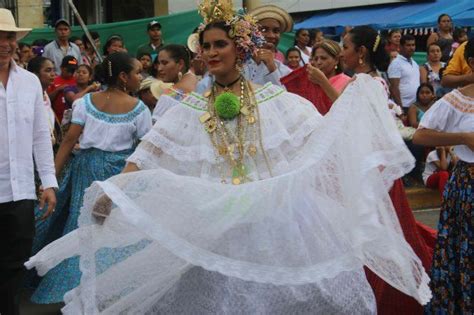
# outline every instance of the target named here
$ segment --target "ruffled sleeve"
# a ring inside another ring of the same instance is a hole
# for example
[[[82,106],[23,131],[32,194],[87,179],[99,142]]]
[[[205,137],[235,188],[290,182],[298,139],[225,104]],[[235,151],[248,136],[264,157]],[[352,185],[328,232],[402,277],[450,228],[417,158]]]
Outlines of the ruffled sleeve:
[[[86,108],[85,99],[88,95],[85,96],[75,101],[73,105],[74,110],[73,108],[71,123],[76,124],[82,126],[84,126],[86,121],[87,115]]]
[[[455,113],[451,106],[446,102],[444,98],[439,100],[433,105],[431,107],[424,115],[419,125],[419,129],[423,129],[423,128],[436,130],[439,131],[444,131],[447,129],[449,120]]]
[[[151,115],[150,111],[143,102],[140,101],[140,105],[138,106],[142,106],[146,108],[137,116],[136,122],[137,134],[137,138],[140,139],[150,130],[152,126],[152,122]]]

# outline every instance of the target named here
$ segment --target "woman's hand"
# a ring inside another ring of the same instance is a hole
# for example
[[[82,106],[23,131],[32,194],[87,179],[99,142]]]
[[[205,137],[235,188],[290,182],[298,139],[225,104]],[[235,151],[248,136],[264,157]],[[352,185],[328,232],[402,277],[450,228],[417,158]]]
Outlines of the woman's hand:
[[[325,74],[319,69],[315,67],[310,64],[307,64],[306,71],[307,71],[309,80],[313,83],[321,86],[328,82],[328,80]]]

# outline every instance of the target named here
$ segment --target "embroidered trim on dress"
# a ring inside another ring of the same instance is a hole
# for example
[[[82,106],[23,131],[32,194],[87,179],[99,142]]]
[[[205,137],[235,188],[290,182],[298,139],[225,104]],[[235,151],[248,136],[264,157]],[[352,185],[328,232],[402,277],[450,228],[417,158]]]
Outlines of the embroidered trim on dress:
[[[109,123],[113,124],[118,123],[129,123],[134,121],[136,117],[142,113],[146,108],[146,107],[142,101],[138,101],[137,104],[130,112],[122,114],[112,114],[100,111],[92,103],[91,98],[91,94],[88,94],[84,97],[86,112],[96,119]]]
[[[444,97],[446,102],[450,104],[453,108],[461,112],[466,113],[474,114],[474,104],[473,99],[470,98],[465,96],[460,92],[456,90],[451,93],[448,94]]]
[[[273,98],[281,94],[286,91],[279,86],[273,85],[270,81],[263,86],[255,90],[256,99],[258,104],[260,104]],[[203,111],[207,111],[207,99],[201,95],[194,92],[192,92],[183,99],[181,103],[196,110]]]

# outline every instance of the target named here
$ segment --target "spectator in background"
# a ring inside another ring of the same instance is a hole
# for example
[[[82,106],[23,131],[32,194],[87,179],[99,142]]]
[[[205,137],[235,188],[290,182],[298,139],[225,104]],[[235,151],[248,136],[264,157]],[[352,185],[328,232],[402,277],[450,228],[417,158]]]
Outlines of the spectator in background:
[[[451,17],[447,14],[441,14],[438,18],[438,31],[431,34],[427,41],[427,48],[431,43],[436,43],[440,46],[442,54],[441,61],[446,62],[449,60],[453,42],[454,42],[453,37],[453,27]]]
[[[123,38],[119,35],[111,35],[107,40],[104,46],[103,52],[104,56],[107,56],[115,52],[124,52],[125,50]]]
[[[42,87],[43,93],[44,108],[45,108],[48,119],[48,124],[53,144],[56,144],[60,139],[60,127],[57,123],[56,117],[51,105],[51,101],[46,91],[49,86],[53,83],[56,76],[54,69],[54,65],[52,61],[42,56],[32,58],[28,66],[27,70],[35,74],[39,79]]]
[[[60,75],[55,78],[52,85],[46,90],[52,102],[52,106],[55,113],[59,120],[62,121],[64,111],[68,108],[64,95],[64,89],[69,86],[75,86],[76,82],[74,74],[78,67],[78,62],[76,58],[72,56],[65,56],[60,65],[61,72]]]
[[[402,35],[402,31],[399,29],[394,29],[389,31],[387,38],[387,43],[385,46],[387,53],[395,52],[399,52],[400,48],[400,42]]]
[[[311,46],[308,46],[310,41],[310,35],[308,30],[306,29],[299,29],[298,31],[297,29],[295,36],[294,47],[298,49],[300,51],[301,59],[300,65],[303,66],[303,65],[308,63],[311,55],[312,50]]]
[[[424,65],[420,67],[420,83],[430,83],[434,89],[434,92],[437,97],[442,97],[443,93],[442,87],[441,85],[440,70],[446,66],[447,63],[441,62],[441,49],[438,44],[434,43],[428,46],[427,58],[428,60]]]
[[[65,56],[73,56],[77,60],[79,64],[82,63],[81,53],[79,47],[75,44],[70,42],[69,40],[71,32],[70,25],[68,21],[64,19],[59,19],[55,24],[55,28],[56,40],[53,41],[45,46],[44,49],[43,56],[53,61],[55,65],[55,70],[57,75],[60,75],[61,71],[61,65],[62,61]]]
[[[319,44],[325,39],[323,31],[319,29],[315,29],[313,32],[314,35],[313,38],[310,43],[313,48],[315,45]]]
[[[85,34],[83,34],[82,39],[82,41],[84,45],[84,51],[82,54],[82,59],[83,63],[89,66],[93,69],[100,63],[99,57],[98,57],[94,48]],[[97,50],[98,51],[99,51],[101,43],[100,41],[100,37],[99,33],[94,31],[90,31],[90,35],[94,41],[94,44]]]
[[[341,48],[337,42],[330,40],[325,40],[318,44],[315,45],[311,56],[311,62],[307,69],[310,81],[317,85],[321,91],[319,93],[319,99],[312,102],[323,116],[329,111],[333,103],[345,87],[351,78],[343,73],[343,68],[341,60]]]
[[[446,184],[448,182],[450,175],[449,169],[456,164],[458,159],[455,154],[452,147],[438,147],[427,155],[425,167],[423,174],[423,181],[426,187],[433,189],[438,189],[441,199],[443,198],[443,195]]]
[[[292,70],[295,70],[301,67],[301,63],[303,62],[303,67],[306,63],[303,61],[301,51],[296,47],[291,47],[287,50],[286,55],[286,66]]]
[[[72,108],[73,102],[78,99],[83,97],[85,94],[93,92],[99,91],[101,86],[99,82],[92,82],[94,75],[93,69],[89,66],[83,64],[78,67],[74,74],[76,84],[69,86],[64,89],[64,94],[66,105],[68,109]]]
[[[415,60],[412,57],[416,50],[415,38],[411,35],[408,34],[403,36],[400,41],[400,53],[390,64],[388,70],[388,75],[390,83],[390,90],[392,97],[396,104],[401,105],[405,112],[407,112],[409,107],[416,101],[416,92],[420,83],[420,72],[419,67]]]
[[[23,66],[24,64],[24,68],[26,69],[29,61],[34,57],[34,54],[33,54],[31,45],[30,45],[26,43],[19,43],[18,46],[20,61]]]
[[[69,41],[75,44],[79,47],[81,54],[81,56],[84,52],[85,47],[84,46],[83,42],[81,38],[76,36],[72,36]]]
[[[152,57],[151,54],[147,53],[142,53],[141,55],[137,56],[137,58],[140,62],[142,65],[142,70],[141,74],[143,79],[147,78],[147,77],[151,76],[151,72],[153,65]]]
[[[414,128],[418,128],[419,123],[421,120],[425,112],[429,109],[436,99],[433,86],[428,83],[422,83],[418,88],[416,94],[416,102],[411,105],[408,111],[408,121],[410,126]]]
[[[143,79],[140,84],[140,88],[138,90],[137,94],[139,99],[147,106],[151,113],[152,112],[153,112],[158,100],[154,96],[150,90],[150,88],[153,83],[159,81],[154,78],[150,76],[148,77]],[[169,87],[173,86],[172,85],[171,83]]]
[[[468,40],[468,38],[466,30],[462,28],[456,28],[453,33],[453,39],[454,41],[451,47],[452,48],[451,50],[450,57],[452,57],[452,56],[456,50],[460,45]]]
[[[152,55],[152,60],[155,59],[160,49],[163,45],[162,37],[161,24],[157,21],[152,21],[147,24],[147,33],[149,38],[149,42],[139,46],[136,53],[137,59],[145,53]]]
[[[273,47],[268,46],[264,49],[274,52],[272,60],[273,59],[283,63],[285,59],[284,54],[277,49],[280,41],[281,33],[290,32],[293,27],[293,20],[289,14],[286,11],[279,7],[274,5],[263,5],[252,10],[248,13],[258,20],[260,30],[267,43]],[[255,81],[248,77],[248,79],[255,83]],[[267,61],[263,62],[267,64]]]

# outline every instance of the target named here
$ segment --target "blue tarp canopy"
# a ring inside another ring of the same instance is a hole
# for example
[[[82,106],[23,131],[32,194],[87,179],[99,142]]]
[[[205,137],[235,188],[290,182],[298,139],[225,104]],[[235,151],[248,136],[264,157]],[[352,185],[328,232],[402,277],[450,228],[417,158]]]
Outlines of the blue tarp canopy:
[[[474,26],[474,0],[436,0],[436,1],[417,3],[403,3],[345,9],[322,11],[303,21],[295,25],[295,29],[306,28],[320,28],[344,26],[370,25],[378,29],[401,28],[414,28],[435,27],[437,24],[437,19],[440,14],[445,13],[449,14],[452,18],[455,25],[460,26]]]

